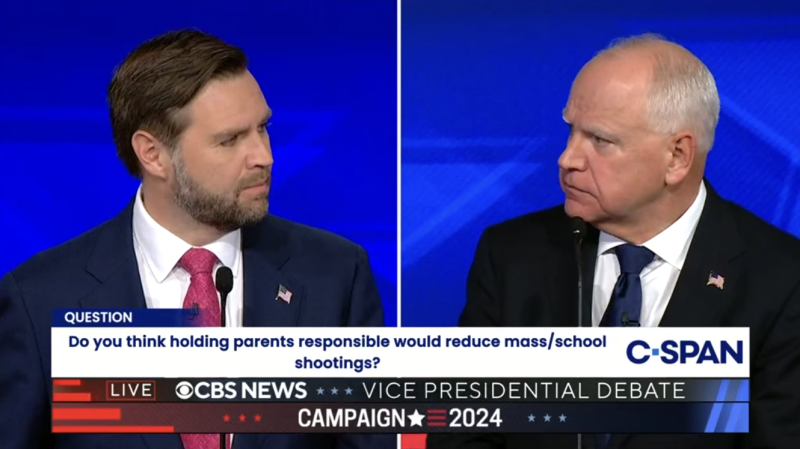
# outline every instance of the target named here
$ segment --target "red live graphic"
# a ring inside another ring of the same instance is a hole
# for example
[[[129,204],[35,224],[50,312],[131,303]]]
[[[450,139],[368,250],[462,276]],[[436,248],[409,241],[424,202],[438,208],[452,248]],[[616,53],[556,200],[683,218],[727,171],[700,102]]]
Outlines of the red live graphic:
[[[53,379],[53,402],[61,403],[68,402],[119,402],[123,401],[150,402],[156,401],[156,380],[129,380],[73,379]]]
[[[428,409],[426,413],[427,415],[427,425],[430,427],[447,427],[447,410],[441,409]]]

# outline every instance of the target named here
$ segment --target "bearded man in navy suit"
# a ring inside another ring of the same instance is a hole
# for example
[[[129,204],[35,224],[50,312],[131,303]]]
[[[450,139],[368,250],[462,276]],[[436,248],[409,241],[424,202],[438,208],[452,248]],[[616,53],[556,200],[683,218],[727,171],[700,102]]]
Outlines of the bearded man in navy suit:
[[[53,308],[199,308],[218,318],[222,314],[211,276],[223,265],[231,269],[234,280],[226,308],[227,326],[360,326],[383,326],[381,302],[364,248],[337,236],[267,215],[273,159],[267,125],[272,113],[240,49],[199,31],[176,31],[154,38],[134,50],[117,69],[108,92],[114,138],[119,156],[129,172],[141,180],[141,187],[126,209],[117,217],[64,244],[34,257],[0,280],[0,440],[4,449],[218,449],[221,443],[219,435],[87,435],[51,433],[50,406],[52,396],[50,322]],[[234,449],[382,449],[396,446],[395,435],[265,435],[244,434],[232,436]],[[279,292],[285,300],[274,300]]]

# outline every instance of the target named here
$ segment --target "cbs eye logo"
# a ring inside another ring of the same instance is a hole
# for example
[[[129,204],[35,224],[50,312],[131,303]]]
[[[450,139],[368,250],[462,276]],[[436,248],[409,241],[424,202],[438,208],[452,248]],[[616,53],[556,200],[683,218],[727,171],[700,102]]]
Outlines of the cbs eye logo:
[[[175,393],[178,398],[183,400],[188,399],[192,396],[194,392],[194,388],[191,383],[187,382],[188,381],[184,381],[177,384],[175,391]]]

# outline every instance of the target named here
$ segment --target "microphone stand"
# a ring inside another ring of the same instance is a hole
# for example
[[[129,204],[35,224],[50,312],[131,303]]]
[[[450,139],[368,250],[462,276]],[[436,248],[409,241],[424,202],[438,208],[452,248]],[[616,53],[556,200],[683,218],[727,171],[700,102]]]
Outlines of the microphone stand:
[[[586,234],[586,224],[584,220],[579,217],[573,217],[571,220],[574,243],[574,249],[577,266],[578,311],[578,327],[583,327],[583,263],[581,247],[583,239]],[[582,434],[577,433],[577,449],[583,449]]]
[[[575,250],[578,262],[578,280],[577,284],[578,292],[578,327],[583,327],[583,287],[582,258],[581,245],[582,239],[576,238]],[[583,449],[582,438],[582,433],[577,433],[577,449]]]
[[[220,295],[221,317],[220,327],[226,327],[227,320],[226,319],[227,300],[228,292],[221,290],[219,291]],[[220,437],[220,449],[227,449],[227,434],[221,432]]]
[[[226,327],[227,321],[227,300],[228,294],[232,291],[233,283],[233,275],[230,268],[223,266],[217,270],[215,278],[215,286],[220,295],[220,327]],[[227,434],[223,433],[220,433],[220,449],[227,449]]]

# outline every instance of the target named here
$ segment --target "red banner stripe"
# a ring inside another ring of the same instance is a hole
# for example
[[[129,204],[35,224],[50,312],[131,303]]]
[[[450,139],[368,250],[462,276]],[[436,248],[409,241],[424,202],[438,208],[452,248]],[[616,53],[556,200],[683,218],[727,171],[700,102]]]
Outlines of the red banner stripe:
[[[53,393],[53,402],[91,402],[91,393]]]
[[[54,407],[52,418],[54,420],[121,420],[121,408],[64,408]]]
[[[175,433],[174,426],[53,426],[52,431],[54,433]]]

